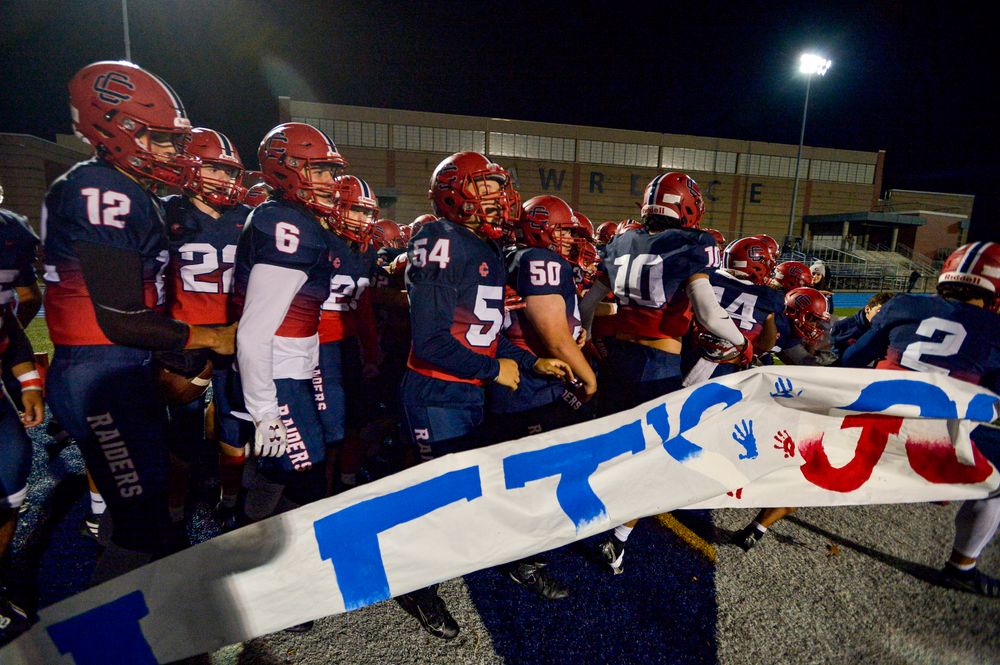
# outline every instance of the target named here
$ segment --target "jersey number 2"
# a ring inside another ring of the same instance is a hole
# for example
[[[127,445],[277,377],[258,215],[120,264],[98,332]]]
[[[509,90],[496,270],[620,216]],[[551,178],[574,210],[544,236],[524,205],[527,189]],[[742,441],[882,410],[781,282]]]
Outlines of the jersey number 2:
[[[916,330],[916,334],[922,337],[932,338],[936,332],[945,332],[944,336],[940,342],[923,341],[913,342],[908,345],[901,356],[900,365],[913,370],[944,374],[949,374],[949,369],[920,361],[921,356],[929,356],[946,357],[954,355],[958,352],[967,335],[967,331],[960,323],[937,317],[932,317],[924,320]]]

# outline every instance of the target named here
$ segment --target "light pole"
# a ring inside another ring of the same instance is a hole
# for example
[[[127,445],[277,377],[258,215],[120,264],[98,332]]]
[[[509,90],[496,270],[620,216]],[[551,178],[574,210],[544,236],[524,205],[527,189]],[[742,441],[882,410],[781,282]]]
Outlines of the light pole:
[[[816,54],[805,53],[800,56],[800,72],[806,74],[807,80],[805,99],[803,110],[801,129],[796,159],[795,172],[791,205],[785,242],[786,246],[790,243],[793,236],[793,230],[800,173],[801,158],[803,147],[811,81],[813,75],[824,76],[832,62]]]

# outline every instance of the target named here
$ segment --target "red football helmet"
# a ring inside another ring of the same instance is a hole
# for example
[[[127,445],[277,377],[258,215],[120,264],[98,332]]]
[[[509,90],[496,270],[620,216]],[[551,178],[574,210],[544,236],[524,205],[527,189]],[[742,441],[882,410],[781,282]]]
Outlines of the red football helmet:
[[[639,222],[633,219],[625,219],[618,223],[615,231],[615,235],[621,235],[627,231],[643,229],[643,225]]]
[[[749,237],[736,240],[727,246],[723,254],[723,267],[734,276],[749,280],[752,284],[767,285],[775,269],[775,261],[766,243],[758,237]]]
[[[822,339],[825,333],[825,323],[830,322],[830,314],[827,299],[817,290],[810,287],[799,287],[791,290],[785,295],[785,314],[806,343],[814,345]]]
[[[266,201],[270,196],[273,190],[265,183],[260,182],[247,189],[242,202],[249,207],[255,208]]]
[[[987,309],[996,312],[1000,309],[1000,243],[992,242],[976,242],[964,245],[953,252],[943,264],[938,280],[938,285],[949,283],[965,284],[981,288],[991,294],[993,298],[987,298],[985,304]]]
[[[397,249],[405,249],[408,241],[404,240],[401,232],[401,228],[395,221],[387,219],[381,219],[373,224],[372,229],[372,240],[376,249],[380,249],[384,247],[389,247]]]
[[[333,212],[335,189],[334,177],[314,181],[310,168],[330,167],[334,176],[347,166],[346,160],[340,155],[331,139],[322,131],[308,124],[291,122],[276,126],[266,134],[259,147],[258,156],[264,180],[274,191],[275,195],[304,205],[319,216],[328,216]]]
[[[572,264],[582,266],[584,245],[588,243],[586,230],[580,223],[574,212],[566,202],[560,198],[552,195],[541,195],[532,198],[523,204],[523,211],[519,221],[519,228],[522,242],[529,247],[539,247],[551,250]]]
[[[707,232],[715,239],[716,243],[720,250],[724,250],[726,246],[726,240],[724,235],[718,230],[709,228],[705,228],[703,231]]]
[[[670,172],[656,176],[647,186],[643,195],[643,202],[640,213],[644,221],[651,216],[659,216],[677,220],[682,228],[693,228],[698,226],[705,210],[704,200],[697,184],[690,176],[680,172]]]
[[[774,278],[785,291],[800,287],[812,286],[812,275],[810,269],[806,264],[795,261],[788,261],[780,264],[775,268]]]
[[[580,271],[578,285],[582,289],[589,289],[592,285],[597,275],[598,270],[599,258],[597,248],[593,242],[587,240],[581,247]]]
[[[772,237],[765,234],[758,234],[751,237],[765,242],[775,262],[780,258],[781,250],[779,243]]]
[[[613,221],[607,221],[597,226],[596,237],[596,242],[600,245],[606,245],[616,234],[618,223]]]
[[[431,177],[428,195],[432,202],[436,214],[453,222],[467,226],[482,237],[495,240],[503,237],[511,230],[513,223],[520,215],[520,198],[513,186],[509,172],[498,165],[489,161],[484,155],[474,152],[458,152],[444,159],[435,169]]]
[[[201,165],[190,169],[185,186],[186,191],[217,207],[228,207],[242,201],[246,193],[243,183],[245,171],[239,155],[236,149],[226,136],[214,130],[203,128],[196,128],[192,130],[190,141],[187,146],[187,154],[199,158]],[[206,167],[214,167],[218,170],[225,171],[228,177],[224,178],[204,174]]]
[[[100,61],[89,65],[78,71],[69,83],[70,107],[74,132],[93,146],[99,155],[132,176],[164,183],[171,186],[181,187],[188,168],[196,162],[184,155],[185,144],[191,133],[191,126],[181,100],[168,84],[158,77],[129,62]],[[168,138],[173,148],[165,148]],[[164,147],[153,151],[155,138],[155,145]]]
[[[374,222],[378,220],[379,210],[376,195],[365,181],[353,175],[343,175],[335,178],[333,211],[328,219],[331,229],[345,239],[364,244],[371,240]]]
[[[419,216],[410,224],[402,228],[409,229],[410,236],[408,236],[407,241],[411,237],[416,236],[425,224],[432,222],[437,221],[437,216],[430,214],[424,214]]]
[[[578,211],[574,211],[575,214],[579,222],[585,230],[589,240],[593,241],[594,237],[594,231],[595,231],[592,221],[585,215]]]

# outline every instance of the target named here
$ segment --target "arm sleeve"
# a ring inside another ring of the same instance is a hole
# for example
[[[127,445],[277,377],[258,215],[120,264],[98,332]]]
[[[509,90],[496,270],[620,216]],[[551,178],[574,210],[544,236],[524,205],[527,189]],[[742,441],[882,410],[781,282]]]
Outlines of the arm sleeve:
[[[694,315],[699,324],[713,334],[728,341],[736,346],[742,346],[746,341],[744,336],[733,322],[727,312],[720,306],[708,278],[694,277],[688,281],[686,291],[693,308]]]
[[[181,350],[187,344],[190,331],[188,325],[157,314],[144,303],[141,260],[138,252],[110,245],[76,241],[72,244],[79,259],[84,279],[92,300],[97,321],[103,333],[115,344],[150,350]]]
[[[534,366],[538,359],[534,354],[521,348],[514,344],[504,336],[500,335],[498,339],[498,343],[497,356],[502,358],[515,360],[522,372],[528,372],[533,371]]]
[[[279,417],[278,406],[273,376],[273,339],[291,304],[294,297],[307,280],[307,275],[300,270],[265,264],[256,264],[250,271],[244,308],[237,331],[237,357],[247,411],[257,423]]]
[[[25,362],[34,362],[33,351],[29,340],[20,324],[9,308],[4,308],[2,315],[2,332],[8,337],[8,345],[2,356],[2,366],[8,369]]]
[[[453,320],[458,297],[456,289],[448,285],[422,282],[409,284],[410,311],[414,356],[459,378],[492,380],[499,374],[499,362],[494,358],[474,352],[459,343],[451,333],[450,325]]]
[[[611,291],[610,287],[604,282],[596,279],[591,287],[581,300],[579,304],[581,319],[581,325],[587,330],[589,338],[595,312],[599,303],[602,302]]]

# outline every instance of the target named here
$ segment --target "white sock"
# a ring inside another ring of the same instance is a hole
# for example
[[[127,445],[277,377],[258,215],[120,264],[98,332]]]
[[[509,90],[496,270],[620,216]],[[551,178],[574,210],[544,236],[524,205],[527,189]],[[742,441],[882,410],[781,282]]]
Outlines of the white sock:
[[[622,542],[626,542],[628,538],[634,527],[629,527],[623,524],[619,526],[614,529],[614,534],[617,539]]]
[[[961,571],[966,572],[972,570],[976,567],[976,563],[974,560],[972,563],[962,564],[957,564],[950,561],[947,564]]]
[[[970,500],[963,503],[955,518],[956,532],[953,549],[965,556],[974,559],[979,557],[986,546],[993,538],[1000,524],[1000,496],[989,499],[977,500]]]
[[[753,525],[756,529],[762,533],[766,533],[768,529],[768,528],[755,521]]]
[[[103,498],[99,492],[90,491],[90,504],[91,512],[96,515],[100,515],[104,513],[107,507]]]

